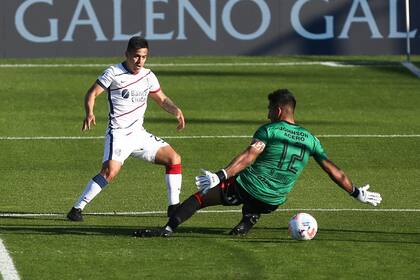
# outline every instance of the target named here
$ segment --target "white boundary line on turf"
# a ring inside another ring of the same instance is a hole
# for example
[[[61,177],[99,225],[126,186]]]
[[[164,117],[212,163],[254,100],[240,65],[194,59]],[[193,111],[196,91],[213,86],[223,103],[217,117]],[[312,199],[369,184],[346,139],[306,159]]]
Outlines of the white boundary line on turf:
[[[20,278],[18,273],[14,265],[13,261],[8,252],[2,240],[0,238],[0,272],[3,278],[3,280],[19,280]]]
[[[401,67],[400,63],[394,63],[390,62],[388,63],[366,62],[358,64],[358,63],[343,62],[325,61],[313,61],[309,62],[259,62],[251,63],[247,62],[227,63],[151,63],[146,66],[153,67],[209,67],[214,66],[218,67],[253,66],[291,66],[320,65],[330,67],[360,67],[364,66],[397,67]],[[0,68],[62,68],[83,67],[87,68],[96,67],[107,67],[111,64],[65,64],[67,63],[59,64],[18,64],[0,64]]]
[[[300,212],[304,211],[313,212],[420,212],[420,209],[374,209],[352,208],[330,208],[332,209],[324,208],[283,208],[281,209],[277,209],[276,212]],[[133,211],[129,212],[92,212],[84,213],[84,215],[95,216],[141,216],[150,215],[165,214],[166,216],[166,211]],[[18,218],[23,217],[56,217],[65,216],[65,213],[0,213],[0,217],[14,217]],[[198,213],[239,213],[243,210],[237,209],[233,209],[229,210],[199,210]]]
[[[104,136],[0,136],[0,140],[83,140],[104,139]],[[340,134],[326,134],[322,135],[317,135],[318,138],[419,138],[420,134],[388,134],[390,135],[382,134],[375,135],[373,134],[369,135],[355,134],[350,135]],[[163,136],[160,138],[169,139],[201,139],[224,138],[251,138],[251,135],[197,135],[192,135],[190,136]]]

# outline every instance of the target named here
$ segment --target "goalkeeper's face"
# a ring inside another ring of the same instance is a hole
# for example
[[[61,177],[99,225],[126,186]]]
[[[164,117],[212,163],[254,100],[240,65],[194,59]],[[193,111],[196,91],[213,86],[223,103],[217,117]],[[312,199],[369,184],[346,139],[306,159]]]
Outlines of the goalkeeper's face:
[[[146,48],[141,48],[139,49],[132,50],[126,52],[126,64],[129,70],[135,74],[137,74],[144,66],[148,56],[148,49]]]

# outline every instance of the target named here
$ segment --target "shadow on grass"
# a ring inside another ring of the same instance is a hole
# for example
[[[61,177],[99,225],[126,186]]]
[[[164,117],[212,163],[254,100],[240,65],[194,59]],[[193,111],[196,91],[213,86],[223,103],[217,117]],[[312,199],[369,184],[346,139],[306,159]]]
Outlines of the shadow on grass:
[[[106,215],[101,215],[85,213],[85,222],[76,222],[68,221],[64,213],[54,213],[38,216],[34,213],[16,212],[9,212],[5,213],[0,211],[0,220],[8,223],[0,226],[0,234],[22,234],[59,235],[96,235],[127,236],[132,236],[134,231],[140,228],[158,228],[156,227],[143,226],[139,219],[160,218],[167,219],[165,214],[129,215],[120,215],[116,216],[112,214]],[[176,234],[209,234],[216,235],[226,233],[231,229],[210,227],[209,228],[195,227],[181,227]],[[133,219],[132,225],[115,225],[116,221],[113,225],[98,225],[92,224],[94,218],[108,217],[115,218]]]
[[[0,232],[3,234],[29,234],[52,235],[113,235],[111,236],[120,235],[132,235],[134,230],[132,227],[118,226],[112,226],[108,227],[102,226],[73,226],[72,227],[70,223],[69,226],[62,226],[40,225],[28,225],[6,226],[0,226]]]
[[[319,232],[312,242],[343,242],[366,243],[375,243],[398,244],[420,244],[420,232],[396,232],[388,231],[366,230],[357,230],[322,228],[321,233]],[[266,243],[290,241],[297,242],[288,238],[263,238],[257,237],[252,239],[238,239],[239,242],[245,242]],[[279,231],[287,232],[287,228],[264,228],[259,230]]]
[[[126,226],[111,226],[85,225],[78,223],[68,222],[68,225],[62,225],[58,226],[52,225],[14,225],[0,226],[0,234],[10,234],[29,235],[33,234],[46,235],[54,235],[93,236],[98,235],[121,236],[125,236],[129,237],[133,236],[133,232],[139,228],[152,228],[156,229],[158,227]],[[229,235],[230,228],[212,227],[181,227],[169,238],[219,238],[233,239],[237,242],[264,243],[283,243],[296,242],[285,235],[287,228],[255,228],[246,236],[233,236]],[[405,244],[420,244],[420,233],[412,232],[393,232],[370,230],[322,229],[322,234],[319,233],[313,242],[328,242],[332,241],[337,242],[372,243],[390,243]],[[277,233],[282,231],[282,235]]]
[[[93,236],[97,235],[106,236],[133,236],[133,232],[139,228],[158,228],[158,226],[144,226],[141,219],[159,218],[166,221],[166,214],[155,214],[134,216],[130,215],[125,216],[105,215],[88,215],[90,220],[83,222],[72,222],[67,220],[64,214],[60,213],[54,213],[44,216],[28,216],[35,214],[22,212],[6,213],[0,213],[0,221],[7,222],[7,224],[0,225],[0,234],[21,235],[56,235]],[[339,242],[384,243],[411,244],[420,244],[420,232],[413,232],[372,230],[321,228],[313,241],[320,242],[330,241]],[[232,236],[228,234],[231,228],[215,227],[190,227],[180,226],[177,231],[172,237],[189,238],[222,238],[233,239],[239,242],[259,242],[263,243],[296,242],[287,237],[287,227],[255,227],[247,236],[241,237]],[[129,225],[115,225],[119,221],[113,220],[113,225],[93,224],[97,222],[91,218],[99,218],[105,216],[115,218],[130,218]],[[23,216],[2,216],[1,214],[20,214]],[[165,223],[161,221],[159,223]]]
[[[31,225],[27,224],[21,225],[14,225],[0,226],[0,234],[17,234],[28,235],[32,234],[47,235],[99,235],[122,236],[133,236],[133,232],[139,228],[152,228],[157,229],[157,227],[127,226],[100,226],[92,225],[90,226],[68,222],[70,224],[57,226],[51,225]],[[208,235],[213,235],[219,238],[223,235],[229,238],[228,231],[231,229],[225,228],[221,228],[191,227],[185,227],[179,229],[174,235],[173,237],[180,237],[191,234],[195,234]]]

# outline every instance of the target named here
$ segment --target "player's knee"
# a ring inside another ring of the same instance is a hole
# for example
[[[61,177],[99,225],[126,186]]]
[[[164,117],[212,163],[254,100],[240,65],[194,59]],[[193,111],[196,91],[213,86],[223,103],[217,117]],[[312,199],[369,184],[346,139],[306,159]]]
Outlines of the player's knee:
[[[119,169],[109,168],[104,168],[103,170],[102,168],[101,174],[108,182],[108,183],[112,181],[117,175],[119,171]]]
[[[166,174],[182,174],[182,169],[181,158],[176,152],[172,153],[170,157],[168,157],[168,160],[165,165],[166,167]]]
[[[181,157],[172,147],[168,146],[167,147],[161,148],[157,153],[155,159],[155,163],[164,165],[168,166],[181,164]]]
[[[169,164],[173,165],[177,164],[181,164],[181,156],[177,153],[175,152],[171,155]]]
[[[172,152],[168,154],[165,161],[165,165],[169,166],[172,165],[176,165],[181,164],[181,156],[177,153],[174,151],[172,151]]]
[[[117,173],[118,172],[109,171],[107,172],[106,172],[104,176],[105,178],[108,182],[108,183],[110,182],[116,177]]]

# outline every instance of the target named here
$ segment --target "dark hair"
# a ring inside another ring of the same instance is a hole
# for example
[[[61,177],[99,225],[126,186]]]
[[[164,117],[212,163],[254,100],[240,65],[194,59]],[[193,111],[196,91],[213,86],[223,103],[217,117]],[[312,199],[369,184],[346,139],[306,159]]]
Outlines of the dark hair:
[[[127,47],[127,52],[138,49],[145,48],[149,49],[148,42],[147,40],[139,36],[135,36],[129,39]]]
[[[289,106],[294,110],[296,106],[296,100],[292,93],[287,89],[278,89],[268,95],[268,99],[270,103],[270,105],[280,106],[281,107],[285,106]]]

